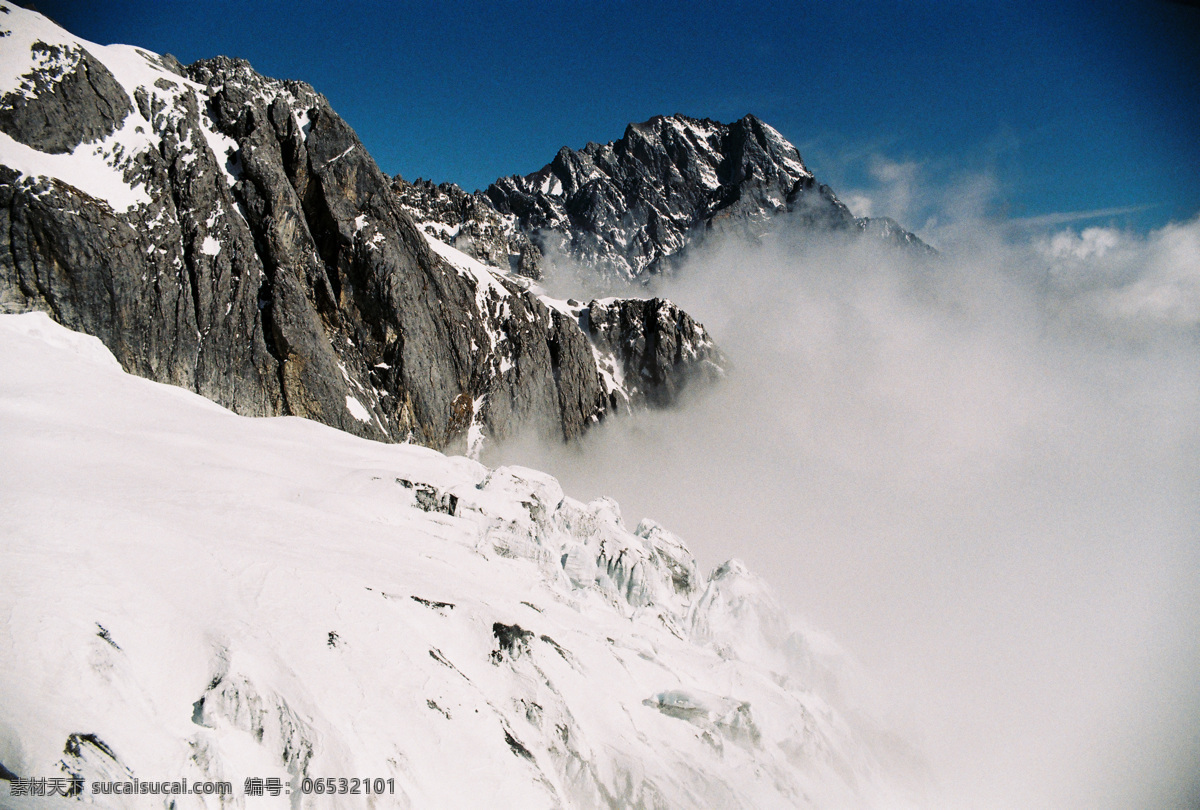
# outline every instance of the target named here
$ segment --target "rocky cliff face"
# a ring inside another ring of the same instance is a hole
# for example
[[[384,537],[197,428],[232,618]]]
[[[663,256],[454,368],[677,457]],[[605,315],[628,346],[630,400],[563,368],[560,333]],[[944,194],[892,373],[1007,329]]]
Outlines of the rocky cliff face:
[[[556,308],[498,272],[450,262],[436,251],[349,127],[308,84],[264,78],[242,61],[217,57],[184,68],[172,59],[125,46],[99,46],[79,40],[34,12],[3,4],[0,14],[6,51],[29,55],[0,80],[0,307],[6,310],[42,309],[65,325],[100,337],[128,371],[187,387],[245,415],[301,415],[371,438],[462,450],[469,438],[500,437],[524,428],[569,439],[609,412],[613,401],[578,315]],[[686,377],[694,355],[683,355],[666,375]]]
[[[714,232],[760,236],[770,228],[788,227],[866,235],[923,250],[930,248],[892,221],[856,219],[828,186],[818,183],[794,146],[768,125],[751,115],[729,124],[672,114],[629,126],[621,139],[602,145],[591,143],[579,151],[564,147],[550,164],[532,175],[504,177],[486,189],[486,196],[501,215],[514,217],[517,226],[543,253],[564,255],[603,274],[632,279],[667,270],[690,247]]]
[[[516,217],[500,214],[480,191],[469,195],[454,183],[435,184],[421,178],[410,184],[397,175],[393,180],[392,187],[405,210],[425,233],[490,266],[536,280],[540,278],[542,253],[516,225]]]
[[[701,325],[671,302],[663,299],[606,299],[592,301],[581,314],[582,322],[601,355],[611,358],[612,382],[607,386],[612,397],[623,395],[639,402],[661,405],[677,401],[687,380],[674,370],[680,367],[695,369],[691,376],[714,382],[723,372],[723,362]],[[602,372],[611,364],[601,362]]]

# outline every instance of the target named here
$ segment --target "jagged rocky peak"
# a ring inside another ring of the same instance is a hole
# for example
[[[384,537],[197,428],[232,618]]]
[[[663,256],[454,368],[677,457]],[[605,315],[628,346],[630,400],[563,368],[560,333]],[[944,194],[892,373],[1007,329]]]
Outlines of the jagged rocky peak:
[[[514,217],[517,225],[546,254],[561,254],[603,273],[631,279],[666,270],[686,249],[714,231],[761,236],[778,215],[789,215],[796,226],[832,231],[877,233],[856,219],[827,186],[817,183],[795,147],[774,129],[751,114],[730,124],[676,114],[629,125],[621,139],[605,144],[590,143],[580,151],[563,147],[549,165],[531,175],[503,177],[486,190],[487,197],[501,214]],[[889,231],[884,238],[900,241]]]
[[[610,412],[615,400],[598,365],[601,357],[575,314],[418,229],[403,198],[324,97],[306,83],[265,78],[243,60],[217,57],[182,68],[175,60],[126,46],[102,46],[82,41],[32,11],[5,4],[0,17],[6,58],[0,88],[0,309],[43,310],[70,328],[99,336],[128,371],[194,390],[242,414],[305,416],[366,437],[462,451],[527,428],[559,439],[572,438]],[[475,233],[479,255],[498,260],[533,252],[493,209],[451,187],[421,186],[416,193],[455,220],[464,239]],[[690,373],[685,362],[666,371],[667,376]]]
[[[541,253],[516,226],[515,217],[500,214],[481,192],[469,194],[454,183],[434,184],[431,180],[418,179],[410,183],[398,175],[393,178],[392,188],[399,198],[404,209],[425,233],[490,266],[535,280],[541,278]]]

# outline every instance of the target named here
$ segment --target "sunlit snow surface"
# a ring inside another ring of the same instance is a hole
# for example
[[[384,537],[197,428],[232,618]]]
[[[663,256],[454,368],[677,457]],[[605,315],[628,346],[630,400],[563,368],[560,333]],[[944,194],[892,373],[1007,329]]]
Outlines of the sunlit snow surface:
[[[0,31],[4,32],[0,47],[0,95],[15,93],[30,97],[33,80],[29,71],[55,67],[50,76],[74,69],[79,51],[85,50],[107,67],[132,100],[135,88],[154,91],[156,82],[164,83],[158,93],[169,99],[188,91],[202,91],[202,87],[162,68],[149,52],[126,45],[101,46],[73,36],[40,14],[3,2],[0,17]],[[153,124],[145,119],[135,105],[121,127],[110,135],[97,141],[79,144],[71,153],[47,154],[15,141],[6,134],[0,132],[0,162],[32,179],[40,177],[52,178],[72,185],[91,196],[105,201],[117,212],[151,201],[144,185],[127,182],[126,171],[133,166],[137,155],[159,145]],[[37,43],[57,45],[72,55],[61,64],[51,67],[31,53],[31,47]]]
[[[496,470],[415,446],[373,444],[307,420],[241,418],[189,392],[126,375],[96,339],[65,330],[41,314],[0,315],[0,617],[0,764],[22,778],[82,774],[86,779],[229,780],[236,789],[232,807],[625,807],[718,808],[904,806],[888,775],[903,752],[839,698],[841,655],[827,640],[793,631],[761,583],[734,560],[705,579],[680,540],[648,520],[628,532],[613,501],[576,502],[545,474],[516,467]],[[396,793],[376,797],[244,797],[247,777],[377,777],[395,779]],[[105,807],[163,807],[163,797],[87,797]],[[92,735],[114,755],[86,744],[78,757],[63,752],[71,734]],[[180,796],[176,807],[220,807],[214,798]],[[1,796],[3,807],[50,806],[46,801]]]

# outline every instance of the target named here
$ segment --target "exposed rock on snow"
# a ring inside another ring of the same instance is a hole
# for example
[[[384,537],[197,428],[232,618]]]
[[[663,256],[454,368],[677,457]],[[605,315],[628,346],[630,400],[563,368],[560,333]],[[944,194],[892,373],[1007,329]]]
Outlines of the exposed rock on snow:
[[[81,144],[95,141],[113,134],[120,126],[132,108],[131,101],[108,69],[83,48],[60,44],[48,44],[36,39],[28,48],[34,59],[30,72],[21,77],[21,85],[0,97],[0,128],[18,142],[43,152],[54,154],[70,152]]]

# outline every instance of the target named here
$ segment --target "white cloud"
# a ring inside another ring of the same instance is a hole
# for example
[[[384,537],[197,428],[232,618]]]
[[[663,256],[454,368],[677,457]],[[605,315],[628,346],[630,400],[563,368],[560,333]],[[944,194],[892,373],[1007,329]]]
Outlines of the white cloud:
[[[1137,242],[1134,247],[1143,257],[1145,270],[1124,286],[1104,293],[1100,303],[1106,312],[1126,320],[1150,319],[1181,326],[1200,327],[1200,218],[1185,224],[1172,224]]]
[[[1120,232],[1112,228],[1091,227],[1079,233],[1070,230],[1062,231],[1039,243],[1039,248],[1046,256],[1056,259],[1071,257],[1080,260],[1103,257],[1109,250],[1116,247],[1120,240]]]
[[[872,199],[868,196],[861,193],[852,192],[840,198],[842,201],[856,217],[869,217],[873,216],[874,206]]]
[[[919,213],[916,209],[916,193],[921,170],[920,164],[912,161],[894,161],[877,154],[869,158],[868,174],[875,184],[869,189],[849,189],[839,197],[856,216],[887,216],[906,224],[911,223],[913,217]]]
[[[683,536],[709,565],[735,554],[766,575],[794,606],[865,659],[909,717],[946,781],[951,806],[1155,806],[1157,795],[1190,779],[1183,748],[1200,719],[1194,676],[1200,669],[1200,547],[1196,547],[1200,431],[1200,219],[1142,235],[1106,228],[1070,229],[1038,238],[987,220],[996,180],[985,174],[963,177],[930,193],[912,186],[911,204],[928,207],[944,252],[929,262],[864,243],[721,245],[698,255],[661,290],[705,322],[735,364],[725,385],[679,410],[608,422],[567,458],[545,449],[510,448],[510,459],[551,470],[576,494],[615,494],[629,517],[652,515]],[[895,165],[879,173],[902,186],[918,169]]]
[[[1169,225],[1145,235],[1113,228],[1092,227],[1078,231],[1067,229],[1036,239],[1033,244],[1035,254],[1048,265],[1047,274],[1058,292],[1062,306],[1076,315],[1086,313],[1119,324],[1144,330],[1169,325],[1182,328],[1200,326],[1200,222],[1200,217],[1187,223]]]

